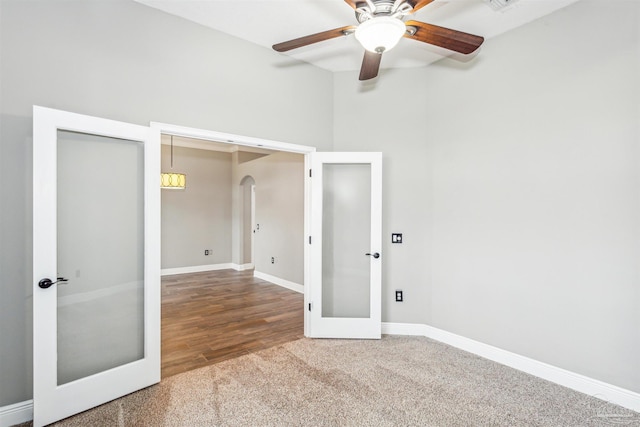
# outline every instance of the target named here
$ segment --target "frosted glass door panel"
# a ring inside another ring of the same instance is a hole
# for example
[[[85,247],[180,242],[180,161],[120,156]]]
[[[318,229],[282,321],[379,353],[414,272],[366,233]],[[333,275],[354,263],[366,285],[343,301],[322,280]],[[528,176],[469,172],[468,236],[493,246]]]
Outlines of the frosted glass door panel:
[[[371,259],[365,255],[371,248],[371,166],[367,164],[323,164],[322,273],[322,318],[366,318],[370,317]]]
[[[58,130],[57,183],[57,231],[58,275],[69,280],[58,285],[57,302],[57,384],[61,385],[144,358],[144,148],[141,142],[132,141]]]

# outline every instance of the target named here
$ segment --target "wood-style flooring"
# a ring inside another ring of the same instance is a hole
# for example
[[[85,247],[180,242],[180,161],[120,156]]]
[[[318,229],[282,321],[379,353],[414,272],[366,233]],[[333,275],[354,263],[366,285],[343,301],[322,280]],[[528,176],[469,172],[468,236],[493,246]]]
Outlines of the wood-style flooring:
[[[220,270],[216,271],[166,276],[162,277],[162,312],[161,369],[163,378],[298,339],[303,337],[303,295],[287,289],[253,277],[253,271]]]

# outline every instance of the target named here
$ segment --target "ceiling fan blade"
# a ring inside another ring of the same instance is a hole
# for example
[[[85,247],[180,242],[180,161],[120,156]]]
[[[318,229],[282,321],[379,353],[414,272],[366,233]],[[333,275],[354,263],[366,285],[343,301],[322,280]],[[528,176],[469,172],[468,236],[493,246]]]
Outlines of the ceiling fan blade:
[[[407,27],[414,27],[416,30],[414,34],[406,33],[404,37],[445,48],[446,49],[465,54],[473,53],[484,41],[483,37],[470,34],[459,31],[421,22],[420,21],[410,20],[405,23]]]
[[[435,0],[408,0],[405,2],[411,5],[413,9],[412,13],[414,13],[423,7],[429,4]]]
[[[382,54],[371,52],[366,50],[365,53],[360,71],[359,80],[368,80],[374,78],[378,75]]]
[[[322,32],[302,37],[276,44],[271,47],[278,52],[283,52],[315,43],[347,35],[354,31],[357,27],[353,26],[345,26],[342,27]]]
[[[351,6],[354,10],[358,7],[357,6],[358,1],[354,0],[345,0],[345,2]],[[359,3],[364,3],[364,1],[362,0],[360,0]]]

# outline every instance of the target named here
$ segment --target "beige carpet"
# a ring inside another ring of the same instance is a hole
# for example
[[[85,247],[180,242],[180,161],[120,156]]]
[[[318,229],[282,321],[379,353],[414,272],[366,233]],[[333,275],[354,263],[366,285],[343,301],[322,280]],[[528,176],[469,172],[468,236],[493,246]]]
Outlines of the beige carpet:
[[[160,384],[122,398],[55,424],[59,426],[401,426],[582,426],[640,425],[640,414],[570,390],[431,340],[418,337],[386,336],[380,341],[324,340],[303,339],[165,379]]]

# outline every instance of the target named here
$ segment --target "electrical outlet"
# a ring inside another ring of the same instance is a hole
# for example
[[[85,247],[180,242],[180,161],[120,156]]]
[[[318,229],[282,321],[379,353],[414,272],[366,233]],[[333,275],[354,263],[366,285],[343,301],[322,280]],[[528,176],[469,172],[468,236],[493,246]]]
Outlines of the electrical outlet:
[[[206,256],[210,255],[210,251],[209,249],[205,249],[204,251],[204,255]]]
[[[396,290],[395,293],[395,301],[398,302],[403,302],[403,291],[401,290]]]
[[[275,257],[271,257],[271,264],[275,264]]]

